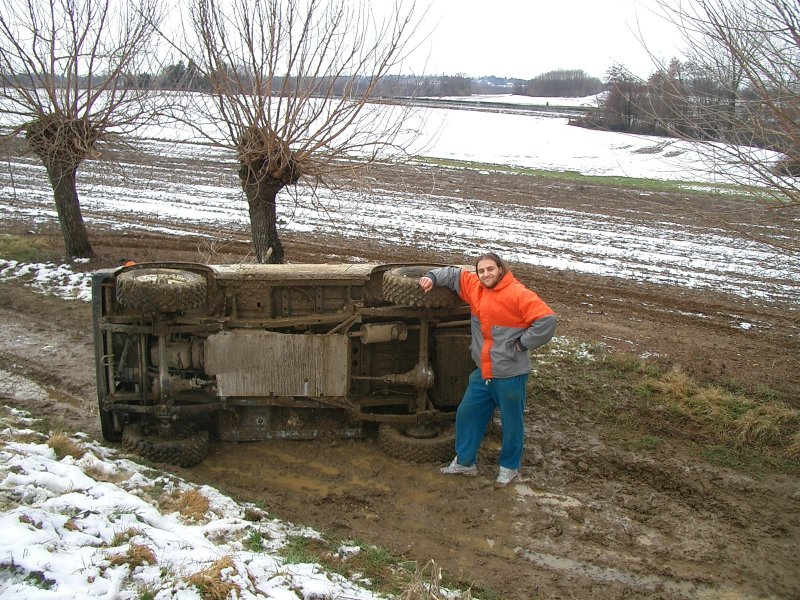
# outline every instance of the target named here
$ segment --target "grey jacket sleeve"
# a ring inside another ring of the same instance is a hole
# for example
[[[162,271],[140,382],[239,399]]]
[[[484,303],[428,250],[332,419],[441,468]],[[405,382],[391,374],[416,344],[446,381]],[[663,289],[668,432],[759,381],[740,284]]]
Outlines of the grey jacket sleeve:
[[[541,346],[548,342],[553,336],[555,332],[557,321],[556,315],[548,315],[538,319],[532,323],[519,339],[521,346],[528,350],[532,350]]]
[[[448,287],[460,295],[460,277],[462,270],[460,267],[448,266],[433,269],[425,274],[425,276],[431,279],[436,286]]]

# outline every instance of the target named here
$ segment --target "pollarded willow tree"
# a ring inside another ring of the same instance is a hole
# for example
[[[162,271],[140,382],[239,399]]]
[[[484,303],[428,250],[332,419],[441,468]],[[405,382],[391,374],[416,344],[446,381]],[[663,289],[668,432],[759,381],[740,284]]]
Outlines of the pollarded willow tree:
[[[800,4],[795,0],[695,0],[676,3],[665,0],[658,0],[665,17],[680,29],[685,43],[686,69],[661,68],[658,90],[651,89],[650,117],[667,131],[685,138],[707,140],[705,147],[711,160],[723,153],[728,163],[747,167],[748,178],[740,183],[759,185],[781,203],[777,207],[794,216],[800,208],[800,63]],[[776,164],[753,148],[762,148],[780,152],[785,158]]]
[[[83,160],[99,156],[98,143],[140,125],[146,112],[142,100],[146,92],[135,85],[130,75],[147,71],[145,64],[152,57],[151,46],[157,39],[154,29],[160,14],[160,0],[131,0],[125,3],[114,0],[5,0],[0,17],[0,100],[3,112],[12,123],[11,135],[24,134],[30,149],[44,163],[52,189],[67,253],[73,257],[90,257],[93,252],[81,212],[76,183],[77,171]]]
[[[205,140],[234,149],[238,160],[238,174],[248,207],[257,261],[279,263],[285,259],[277,224],[279,191],[303,178],[322,186],[339,169],[353,169],[353,158],[361,165],[374,161],[387,149],[401,149],[405,142],[398,137],[406,117],[406,111],[373,103],[384,77],[401,64],[419,25],[413,4],[394,3],[382,19],[374,13],[375,3],[359,0],[193,0],[190,13],[199,51],[180,50],[195,67],[207,94],[189,95],[190,108],[172,114],[196,131]]]

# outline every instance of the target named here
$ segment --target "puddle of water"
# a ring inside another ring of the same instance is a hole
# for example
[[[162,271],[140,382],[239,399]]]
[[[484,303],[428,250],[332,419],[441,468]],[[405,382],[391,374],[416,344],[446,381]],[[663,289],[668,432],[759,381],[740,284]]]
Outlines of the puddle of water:
[[[305,463],[306,459],[301,452],[292,453],[288,452],[283,452],[274,447],[269,449],[269,455],[272,459],[276,459],[287,464],[296,464]],[[260,458],[256,457],[254,458],[256,463],[260,462]],[[270,461],[267,461],[262,464],[269,464]]]
[[[277,444],[262,443],[249,445],[231,445],[229,453],[223,449],[220,455],[210,457],[203,463],[202,468],[211,473],[244,487],[256,489],[261,478],[268,478],[286,490],[322,497],[350,492],[357,488],[361,490],[390,491],[386,485],[380,484],[377,480],[342,472],[338,467],[314,460],[309,461],[302,451],[294,452],[282,448]],[[302,450],[302,446],[296,445],[297,450]]]
[[[452,538],[457,544],[466,548],[471,548],[482,553],[489,553],[496,556],[506,557],[512,559],[516,554],[515,550],[505,545],[501,544],[498,540],[479,535],[474,536],[464,535],[457,535]],[[467,552],[462,553],[463,560],[458,561],[466,565],[468,570],[474,569],[474,555]]]
[[[207,459],[204,469],[208,472],[217,475],[223,475],[223,479],[232,481],[239,485],[250,488],[247,482],[256,482],[257,478],[253,473],[262,471],[264,477],[280,484],[283,488],[297,492],[301,491],[308,492],[321,496],[343,492],[348,486],[344,483],[327,483],[313,477],[308,477],[297,474],[288,475],[278,472],[261,469],[259,465],[240,464],[234,467],[229,464],[212,465]]]
[[[516,484],[515,490],[520,501],[534,500],[543,511],[565,517],[568,515],[569,510],[579,509],[583,507],[583,503],[572,497],[535,490],[529,486],[524,484]]]
[[[0,395],[19,401],[32,400],[44,400],[49,398],[47,391],[35,383],[21,376],[13,374],[4,370],[0,369]]]
[[[376,490],[382,492],[387,492],[392,491],[390,487],[384,484],[379,483],[373,479],[364,479],[358,476],[354,475],[350,477],[347,487],[347,489],[352,489],[353,485],[370,490]]]
[[[337,468],[317,462],[311,462],[306,464],[307,466],[316,470],[325,475],[333,477],[339,476],[341,472]]]
[[[361,457],[355,458],[351,460],[353,466],[364,470],[369,470],[372,466],[372,459],[367,457]]]
[[[417,489],[408,489],[403,491],[402,497],[398,498],[398,504],[403,506],[414,505],[418,505],[423,507],[429,505],[433,505],[440,499],[441,495],[433,492],[427,492]]]

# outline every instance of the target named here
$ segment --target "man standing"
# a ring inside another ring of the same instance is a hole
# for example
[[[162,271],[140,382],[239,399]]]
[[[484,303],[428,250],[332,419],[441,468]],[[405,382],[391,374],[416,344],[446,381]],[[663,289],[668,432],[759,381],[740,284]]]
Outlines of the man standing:
[[[457,267],[443,267],[431,270],[418,283],[426,293],[436,286],[445,286],[455,291],[471,308],[471,354],[478,368],[470,375],[467,389],[456,413],[456,455],[450,465],[441,469],[442,474],[478,475],[476,464],[478,451],[496,408],[500,410],[502,429],[502,444],[499,459],[499,472],[495,485],[502,488],[518,477],[524,445],[524,426],[523,417],[526,399],[525,387],[531,368],[529,351],[543,345],[552,338],[556,325],[556,315],[539,296],[516,279],[502,260],[495,253],[486,253],[476,260],[476,273]]]

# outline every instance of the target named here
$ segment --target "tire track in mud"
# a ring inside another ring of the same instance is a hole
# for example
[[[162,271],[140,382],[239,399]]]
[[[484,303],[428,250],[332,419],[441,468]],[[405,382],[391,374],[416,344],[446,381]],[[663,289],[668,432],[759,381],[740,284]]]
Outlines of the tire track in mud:
[[[46,416],[55,422],[64,421],[66,425],[79,429],[95,437],[99,437],[99,427],[94,376],[94,357],[91,332],[91,308],[88,303],[77,301],[64,301],[32,291],[19,282],[3,281],[0,285],[0,367],[13,374],[33,381],[47,392],[48,399],[37,403],[37,416]],[[7,392],[10,401],[14,401],[13,393]]]

